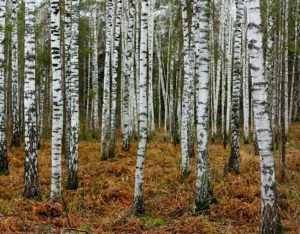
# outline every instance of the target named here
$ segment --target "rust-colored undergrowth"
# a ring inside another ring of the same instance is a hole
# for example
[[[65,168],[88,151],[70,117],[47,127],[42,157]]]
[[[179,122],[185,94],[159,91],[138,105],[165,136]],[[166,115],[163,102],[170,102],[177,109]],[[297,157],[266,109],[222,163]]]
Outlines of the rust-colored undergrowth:
[[[135,165],[137,144],[133,142],[130,152],[123,152],[119,140],[117,147],[117,156],[115,160],[103,162],[99,160],[100,152],[100,145],[96,142],[81,142],[79,149],[79,189],[75,191],[63,191],[64,205],[49,201],[50,185],[51,148],[50,143],[45,143],[39,153],[39,165],[42,196],[39,202],[22,199],[23,187],[23,149],[10,148],[9,152],[10,176],[0,178],[0,233],[60,233],[70,227],[88,233],[258,233],[260,224],[260,192],[259,157],[254,155],[252,144],[241,146],[242,169],[239,176],[229,174],[225,178],[223,170],[229,154],[229,149],[224,150],[220,143],[211,145],[209,151],[211,174],[214,192],[219,204],[212,205],[210,215],[198,216],[193,213],[195,178],[195,167],[196,159],[191,159],[192,174],[187,178],[182,178],[180,171],[181,164],[180,147],[163,142],[162,132],[153,136],[148,146],[145,167],[145,202],[146,214],[142,217],[134,217],[132,213]],[[300,233],[300,128],[295,125],[291,129],[290,139],[288,144],[286,185],[278,183],[279,208],[284,229],[287,233]],[[64,161],[63,166],[63,185],[65,185],[66,170]],[[280,166],[280,155],[276,154],[277,170]],[[276,179],[280,179],[279,170]],[[80,233],[75,231],[63,233]]]

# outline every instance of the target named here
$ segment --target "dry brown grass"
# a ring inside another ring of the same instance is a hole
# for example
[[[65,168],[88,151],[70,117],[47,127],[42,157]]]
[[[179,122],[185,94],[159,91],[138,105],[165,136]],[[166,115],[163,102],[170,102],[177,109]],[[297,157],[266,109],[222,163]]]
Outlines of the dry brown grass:
[[[145,201],[146,213],[144,217],[137,218],[132,215],[133,195],[136,148],[136,142],[132,145],[130,153],[122,152],[120,143],[117,147],[117,160],[104,162],[99,161],[100,147],[96,142],[84,142],[80,143],[79,176],[79,189],[75,191],[64,191],[64,199],[68,209],[59,204],[49,201],[51,148],[49,143],[44,144],[40,152],[39,161],[41,189],[43,195],[40,201],[31,201],[22,199],[23,185],[23,150],[11,148],[9,153],[10,159],[10,176],[0,178],[0,233],[59,233],[70,225],[75,228],[94,233],[259,233],[260,219],[259,158],[253,154],[252,145],[242,145],[241,150],[242,163],[241,176],[229,175],[224,178],[223,170],[229,154],[229,150],[224,150],[221,145],[210,145],[210,165],[214,192],[220,204],[212,205],[210,215],[202,216],[196,216],[193,212],[193,206],[195,179],[195,167],[196,159],[191,160],[192,173],[189,178],[182,178],[180,172],[180,147],[163,142],[162,133],[158,133],[153,138],[148,147],[145,168]],[[295,125],[292,130],[288,147],[287,164],[287,180],[286,185],[278,184],[280,211],[284,228],[287,233],[300,233],[300,129]],[[276,159],[278,169],[280,160],[277,154]],[[65,176],[65,164],[63,172]]]

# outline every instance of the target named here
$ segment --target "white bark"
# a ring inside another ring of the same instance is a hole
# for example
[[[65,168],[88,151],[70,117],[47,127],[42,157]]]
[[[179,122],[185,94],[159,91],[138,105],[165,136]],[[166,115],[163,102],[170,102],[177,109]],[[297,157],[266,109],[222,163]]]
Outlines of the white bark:
[[[112,157],[111,158],[115,157],[116,132],[116,113],[117,107],[116,103],[117,95],[117,84],[118,72],[119,56],[119,52],[121,36],[121,16],[122,4],[122,0],[117,0],[116,3],[115,25],[114,29],[113,40],[112,61],[112,69],[111,73],[112,73],[111,95],[111,107],[110,132],[110,136],[109,157]]]
[[[3,175],[8,175],[9,172],[8,167],[7,151],[6,132],[6,118],[7,120],[5,105],[5,75],[4,71],[5,65],[5,28],[6,6],[5,1],[0,1],[0,175],[5,174]]]
[[[71,6],[72,0],[65,0],[64,10],[65,10],[64,26],[65,26],[64,31],[65,37],[64,39],[65,49],[65,99],[66,120],[65,133],[65,150],[66,158],[70,158],[70,130],[71,132],[70,125],[71,120],[70,101],[70,88],[71,62],[71,56],[70,52],[71,42],[72,33],[71,22]]]
[[[196,199],[195,197],[196,212],[204,212],[209,209],[210,197],[210,178],[208,158],[208,136],[209,92],[209,86],[210,82],[209,69],[210,60],[209,51],[209,22],[210,0],[198,0],[196,9],[197,15],[198,30],[195,38],[196,54],[196,85],[197,83],[196,90],[197,122],[197,140],[198,156],[196,172]]]
[[[248,39],[250,44],[249,47],[249,51],[251,67],[251,75],[253,84],[252,91],[254,118],[255,131],[257,138],[258,147],[261,160],[260,162],[261,174],[261,188],[262,210],[262,233],[279,233],[279,216],[276,203],[276,192],[275,169],[275,163],[273,151],[273,146],[271,124],[268,108],[268,95],[267,91],[268,87],[268,81],[264,75],[264,68],[262,44],[263,39],[261,30],[260,29],[261,25],[260,4],[260,0],[247,0],[248,6]]]
[[[51,16],[51,48],[52,70],[52,90],[53,94],[52,117],[52,159],[51,182],[51,199],[55,200],[60,199],[61,195],[61,142],[62,138],[63,116],[63,110],[62,87],[62,73],[60,43],[60,5],[58,0],[51,0],[50,4]]]
[[[101,143],[101,160],[106,160],[107,158],[106,146],[108,126],[109,121],[110,97],[110,81],[111,71],[110,73],[111,65],[111,55],[112,39],[113,27],[114,7],[113,0],[109,0],[106,4],[106,34],[105,57],[104,80],[103,98],[102,111],[102,120]]]
[[[134,0],[129,0],[128,3],[129,3],[128,16],[128,26],[126,34],[125,45],[125,70],[124,93],[123,99],[124,105],[123,114],[122,118],[124,119],[123,122],[123,149],[125,150],[129,150],[130,142],[130,127],[131,123],[130,118],[130,96],[133,97],[134,93],[130,94],[130,89],[132,89],[133,85],[132,81],[134,79],[132,67],[133,65],[133,58],[134,52],[133,54],[134,38],[134,23],[135,9]]]
[[[93,131],[96,136],[98,135],[99,123],[99,93],[98,72],[98,40],[97,19],[97,2],[96,2],[92,10],[92,15],[93,43],[92,72],[92,87],[93,91],[92,110],[92,121]]]
[[[146,151],[147,139],[148,132],[147,131],[147,122],[148,124],[147,115],[147,52],[148,16],[148,11],[149,9],[148,4],[148,0],[142,0],[141,5],[141,27],[140,50],[140,58],[139,91],[140,96],[139,101],[139,139],[137,159],[135,177],[135,186],[134,199],[135,205],[134,210],[137,215],[144,212],[143,192],[144,176],[144,164]]]
[[[183,51],[184,73],[184,82],[183,86],[182,105],[181,134],[182,168],[182,175],[187,176],[190,172],[189,160],[188,149],[189,146],[188,141],[188,129],[190,105],[191,91],[191,80],[192,78],[190,72],[191,71],[190,66],[190,54],[189,37],[188,24],[187,9],[186,0],[181,0],[182,23],[183,31]]]
[[[242,30],[244,10],[244,0],[235,0],[236,7],[237,9],[235,22],[234,33],[234,52],[233,59],[234,57],[233,68],[233,79],[232,102],[231,125],[232,134],[231,135],[231,151],[227,170],[232,171],[237,174],[240,173],[240,113],[240,98],[241,88],[242,66],[242,60],[241,56],[242,52]]]
[[[148,70],[148,75],[149,73],[148,82],[148,126],[149,132],[150,132],[154,131],[155,127],[154,120],[154,115],[153,94],[153,54],[154,34],[154,14],[155,0],[149,0],[149,11],[148,18],[149,16],[148,23],[148,65],[149,63]]]
[[[68,174],[67,189],[77,189],[78,185],[78,151],[79,129],[79,65],[78,67],[79,54],[79,0],[72,0],[71,14],[72,16],[72,23],[71,30],[72,32],[70,52],[71,59],[70,64],[71,68],[70,69],[69,96],[71,117],[70,118],[70,155],[68,159],[68,166],[67,170]]]
[[[19,112],[19,85],[18,78],[19,74],[18,63],[18,37],[17,18],[18,4],[17,0],[12,0],[11,3],[11,7],[12,11],[11,12],[12,34],[12,93],[14,94],[12,97],[13,122],[13,132],[12,145],[16,146],[17,148],[20,144],[20,133]]]
[[[35,0],[26,0],[25,3],[25,60],[24,83],[24,113],[25,135],[25,189],[24,194],[25,198],[34,198],[40,196],[40,187],[38,171],[37,141],[37,128],[36,113],[35,78],[35,21],[36,23],[35,14]]]

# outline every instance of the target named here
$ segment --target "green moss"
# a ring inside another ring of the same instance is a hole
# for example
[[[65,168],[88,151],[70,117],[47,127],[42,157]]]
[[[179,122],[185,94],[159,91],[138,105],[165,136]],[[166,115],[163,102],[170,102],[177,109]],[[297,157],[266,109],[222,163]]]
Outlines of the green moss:
[[[90,233],[91,231],[92,225],[90,224],[84,224],[80,226],[80,230],[86,232]]]
[[[166,222],[166,220],[162,217],[154,217],[147,215],[144,218],[145,223],[146,221],[146,226],[150,228],[153,228],[161,226],[165,224]]]

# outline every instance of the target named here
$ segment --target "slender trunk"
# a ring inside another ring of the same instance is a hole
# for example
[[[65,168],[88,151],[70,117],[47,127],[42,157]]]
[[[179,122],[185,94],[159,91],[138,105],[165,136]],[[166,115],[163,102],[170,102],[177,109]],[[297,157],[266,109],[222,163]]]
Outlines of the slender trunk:
[[[228,165],[226,169],[227,171],[231,171],[237,174],[241,173],[240,172],[240,113],[240,98],[241,88],[242,66],[242,60],[241,56],[242,50],[242,27],[244,8],[244,0],[235,0],[236,8],[237,8],[235,24],[234,31],[234,48],[233,79],[232,103],[231,122],[231,128],[232,132],[231,137],[231,151]]]
[[[79,129],[79,68],[78,64],[79,56],[79,27],[79,0],[72,0],[71,14],[72,16],[72,23],[71,30],[72,32],[70,52],[71,59],[70,64],[71,68],[70,69],[69,91],[70,111],[71,116],[70,119],[70,155],[68,159],[67,166],[67,189],[77,189],[78,185],[78,151]]]
[[[64,10],[65,12],[64,29],[65,37],[64,41],[65,45],[65,75],[64,73],[65,79],[65,127],[65,157],[68,159],[70,156],[70,132],[71,130],[70,125],[71,121],[70,100],[70,88],[71,62],[71,56],[70,52],[71,42],[72,33],[71,22],[71,6],[72,0],[65,0]]]
[[[51,174],[52,172],[51,183],[51,199],[56,200],[61,198],[61,146],[62,138],[63,116],[63,110],[62,87],[62,69],[60,45],[60,5],[58,0],[53,0],[50,2],[51,16],[51,46],[52,68],[52,83],[53,93],[52,126],[52,167]]]
[[[144,201],[143,197],[144,195],[143,191],[144,179],[144,164],[146,151],[147,141],[147,125],[148,121],[147,116],[147,45],[148,23],[148,0],[142,0],[141,4],[141,27],[140,50],[140,60],[139,89],[140,93],[139,114],[139,139],[137,159],[135,177],[134,207],[134,212],[137,216],[144,213]]]
[[[118,76],[119,54],[120,45],[121,33],[121,18],[122,0],[117,0],[116,3],[115,27],[114,29],[112,59],[112,74],[111,95],[111,109],[110,130],[110,135],[109,156],[110,158],[114,158],[115,156],[116,138],[116,125],[117,99],[117,80]]]
[[[197,106],[197,138],[198,156],[196,172],[196,186],[195,211],[198,213],[202,213],[209,210],[211,194],[210,179],[208,156],[208,120],[209,98],[209,86],[210,82],[209,77],[209,66],[210,62],[209,51],[209,22],[210,0],[198,0],[196,9],[198,26],[197,35],[195,42],[196,48],[196,74],[197,84],[196,88]]]
[[[260,4],[260,0],[247,0],[248,4],[248,25],[249,29],[248,34],[248,38],[250,43],[249,48],[251,70],[251,74],[253,82],[252,93],[253,100],[254,120],[255,129],[260,157],[261,179],[262,209],[262,233],[279,233],[280,229],[280,220],[276,200],[275,162],[274,157],[271,124],[268,108],[268,96],[266,91],[268,86],[268,81],[264,75],[263,49],[262,48],[263,36],[260,29],[261,25]]]
[[[123,116],[122,116],[124,120],[123,121],[123,149],[127,151],[129,150],[130,146],[130,124],[131,126],[130,117],[130,90],[132,81],[134,78],[132,71],[133,61],[133,51],[134,27],[135,5],[134,0],[129,0],[128,2],[129,6],[128,13],[128,26],[126,35],[125,56],[125,71],[124,92],[123,101],[124,103]]]
[[[6,97],[5,90],[5,74],[4,70],[5,66],[5,28],[6,6],[5,1],[1,1],[0,4],[0,175],[8,175],[9,173],[8,165],[7,150],[7,132],[6,127],[7,113],[5,109],[5,95]]]
[[[36,108],[35,85],[35,18],[35,0],[25,0],[25,61],[24,84],[24,113],[25,135],[25,185],[24,198],[36,198],[40,196],[40,186],[38,170],[37,140],[37,127]]]
[[[184,46],[183,50],[184,70],[184,82],[183,86],[182,105],[181,134],[182,168],[182,174],[185,176],[189,175],[190,171],[188,149],[190,145],[188,143],[188,135],[189,133],[188,128],[192,126],[188,126],[189,122],[189,113],[191,94],[191,82],[190,65],[190,61],[189,54],[190,56],[188,23],[187,10],[186,0],[181,0],[182,21]]]
[[[11,3],[12,11],[11,15],[12,27],[12,92],[13,96],[12,94],[13,127],[13,133],[11,145],[17,147],[21,146],[20,145],[20,133],[19,112],[19,85],[18,78],[19,74],[18,63],[18,38],[17,17],[18,5],[17,0],[12,0]]]
[[[110,93],[110,81],[111,71],[110,73],[111,67],[111,54],[113,26],[114,8],[114,2],[113,0],[109,0],[106,4],[106,34],[105,57],[104,80],[103,96],[102,113],[102,120],[101,143],[101,160],[106,160],[107,158],[107,153],[106,146],[108,126],[109,121]]]
[[[92,123],[93,135],[97,137],[98,136],[99,124],[99,96],[98,69],[98,45],[97,16],[97,5],[95,2],[95,5],[92,11],[92,19],[93,39],[93,48],[92,69],[92,88],[93,92],[92,113]]]

